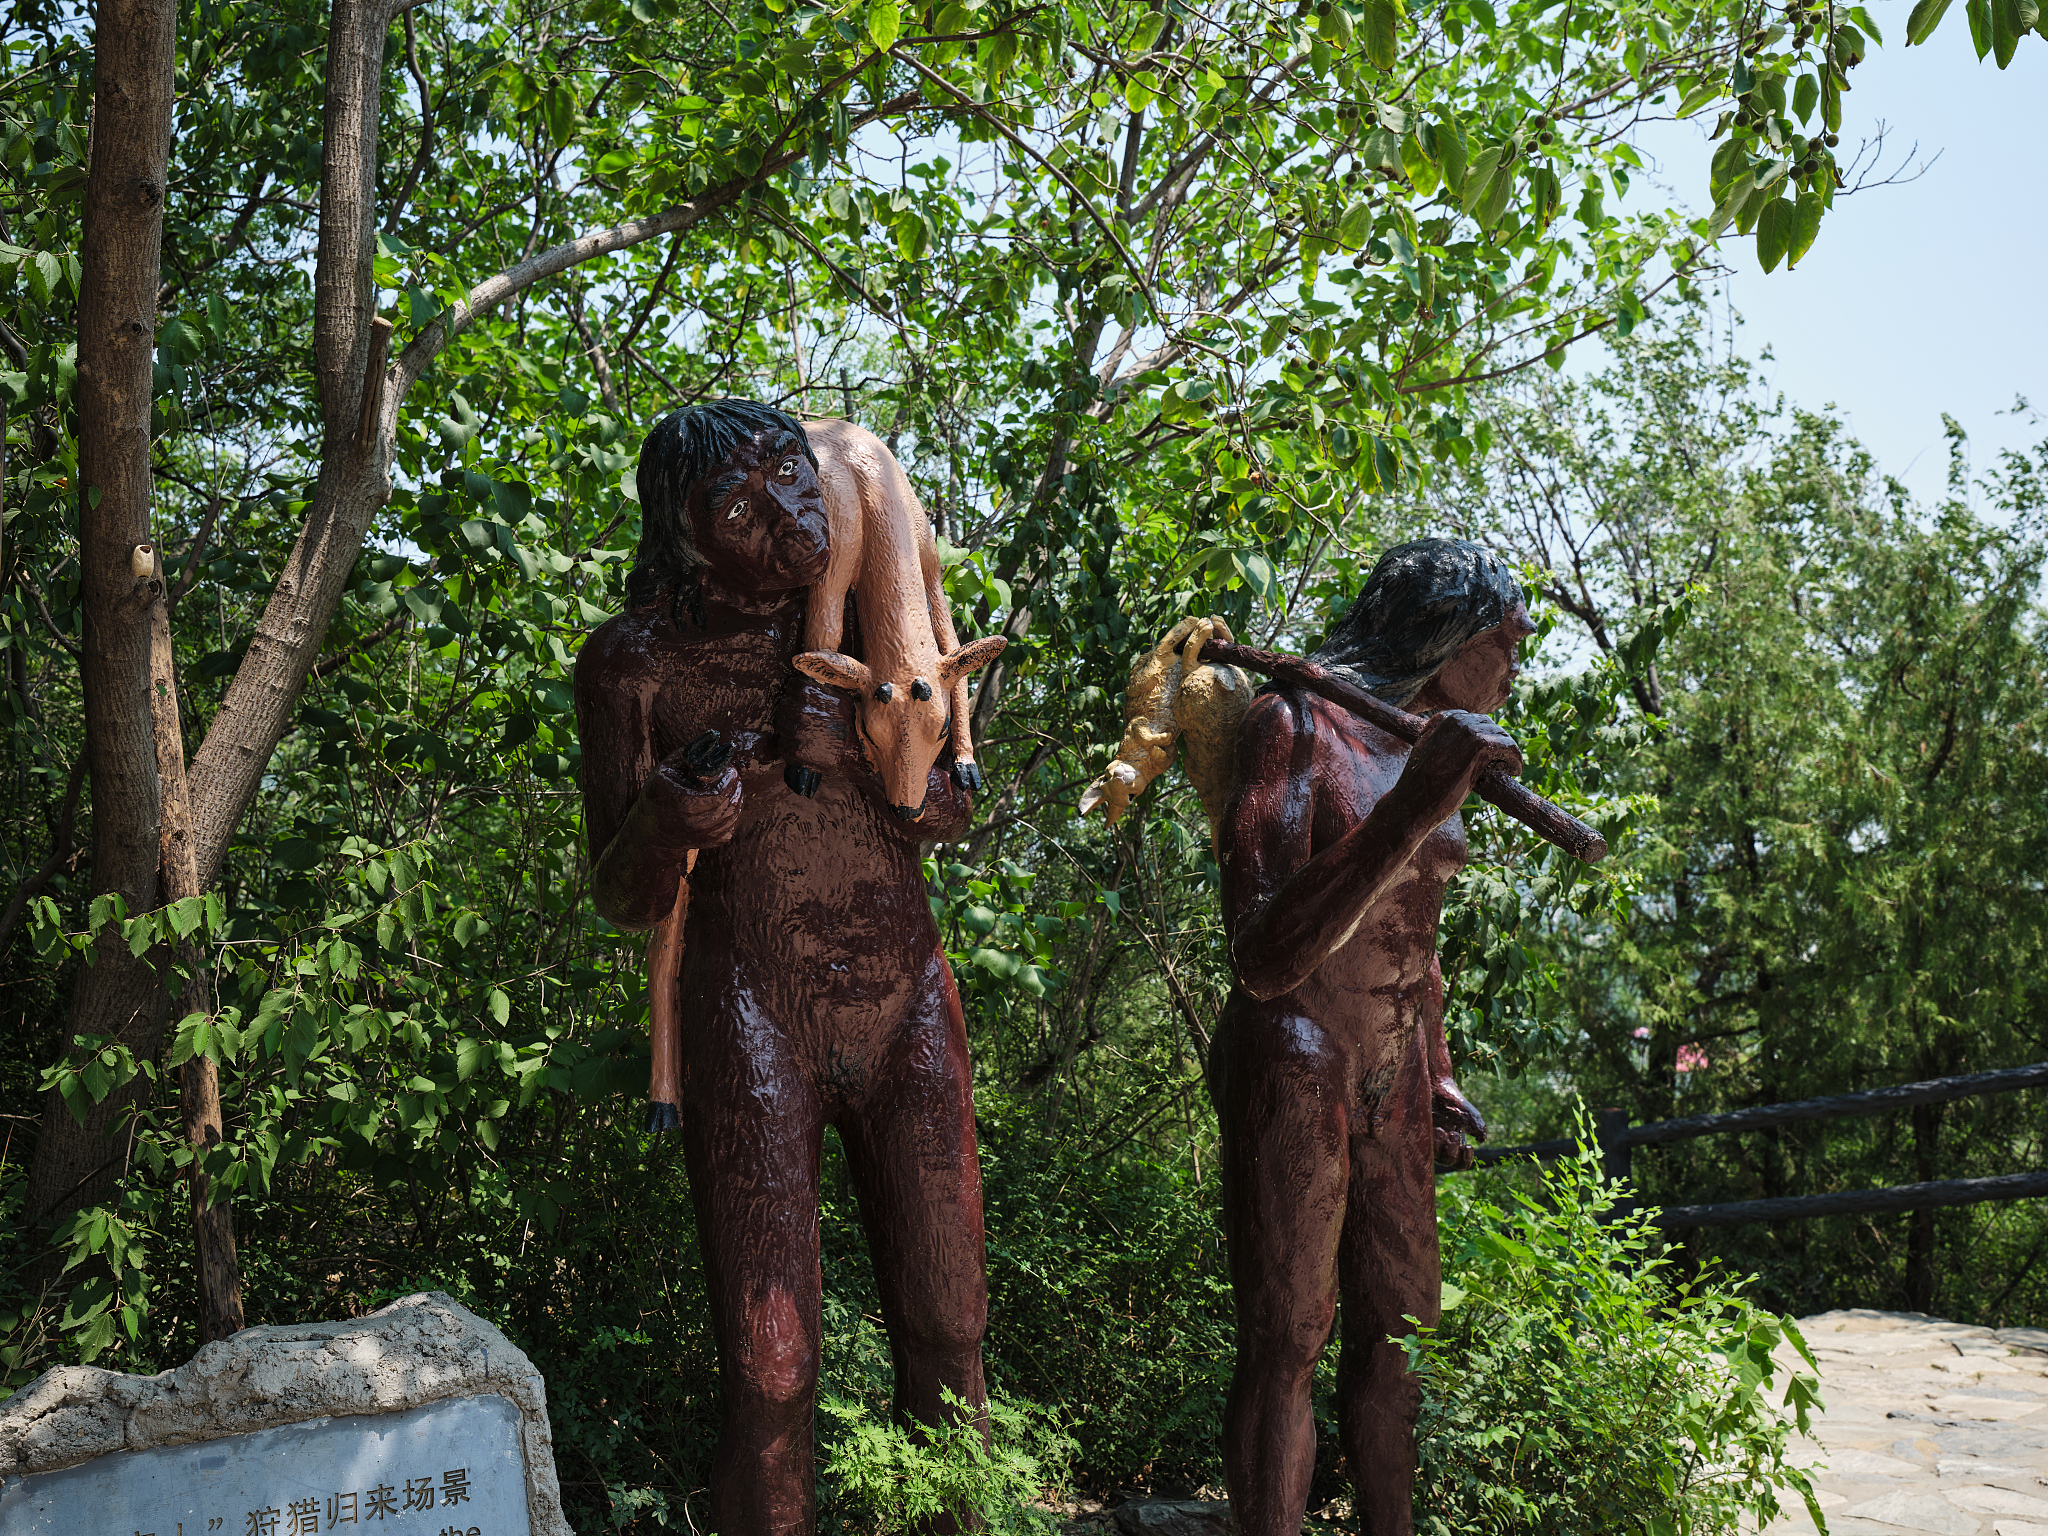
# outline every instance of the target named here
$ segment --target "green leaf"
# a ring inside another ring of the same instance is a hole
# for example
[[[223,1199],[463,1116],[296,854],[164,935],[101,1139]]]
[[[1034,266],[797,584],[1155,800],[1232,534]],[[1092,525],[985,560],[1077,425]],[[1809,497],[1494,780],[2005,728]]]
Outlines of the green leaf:
[[[2032,29],[2034,17],[2023,19],[2019,0],[1990,0],[1992,52],[1998,67],[2002,70],[2008,67],[2015,53],[2020,36]]]
[[[1953,0],[1917,0],[1907,20],[1906,33],[1907,47],[1924,43],[1935,31]]]
[[[1817,235],[1825,209],[1825,201],[1821,194],[1814,192],[1805,192],[1797,200],[1791,231],[1788,236],[1786,254],[1788,268],[1795,266],[1811,247]]]
[[[1431,127],[1437,164],[1442,171],[1445,186],[1458,193],[1463,187],[1468,167],[1467,143],[1462,127],[1455,118],[1447,115]]]
[[[1398,59],[1398,38],[1401,10],[1397,0],[1366,0],[1364,7],[1364,47],[1367,58],[1380,69],[1391,69]]]
[[[508,1023],[511,1011],[511,1002],[507,993],[500,988],[494,987],[489,992],[487,1003],[488,1011],[497,1024],[502,1027]]]
[[[1463,181],[1460,197],[1461,208],[1470,215],[1492,190],[1503,152],[1502,147],[1496,146],[1484,150],[1472,160],[1470,168]]]
[[[1503,165],[1494,172],[1489,186],[1472,214],[1482,227],[1490,230],[1503,216],[1511,200],[1515,184],[1515,174],[1512,165]]]
[[[966,957],[969,963],[976,965],[1003,979],[1013,979],[1023,967],[1023,960],[1015,954],[986,947],[973,949]]]
[[[1368,203],[1361,199],[1353,202],[1344,212],[1338,224],[1337,231],[1339,240],[1344,247],[1350,250],[1362,249],[1371,233],[1372,209]]]
[[[1802,124],[1808,123],[1819,98],[1819,83],[1814,74],[1808,72],[1801,75],[1795,85],[1792,100],[1792,110]]]
[[[1969,25],[1973,47],[1980,61],[1990,53],[1993,46],[1993,21],[1989,0],[1966,0],[1966,14]]]
[[[931,228],[922,213],[911,211],[898,218],[894,228],[895,241],[900,254],[907,260],[915,261],[921,258],[929,248],[931,240]]]
[[[1756,222],[1756,243],[1758,258],[1764,272],[1772,272],[1785,255],[1792,235],[1795,218],[1794,204],[1788,199],[1779,196],[1765,204]]]
[[[900,33],[901,21],[899,9],[894,0],[882,0],[869,9],[866,24],[867,33],[877,49],[885,52],[892,48]]]
[[[1420,197],[1427,198],[1435,192],[1441,180],[1437,168],[1424,150],[1416,134],[1410,133],[1403,140],[1401,146],[1402,169]]]
[[[1675,115],[1681,119],[1689,117],[1722,96],[1724,89],[1723,83],[1717,78],[1711,78],[1695,84],[1682,98]]]

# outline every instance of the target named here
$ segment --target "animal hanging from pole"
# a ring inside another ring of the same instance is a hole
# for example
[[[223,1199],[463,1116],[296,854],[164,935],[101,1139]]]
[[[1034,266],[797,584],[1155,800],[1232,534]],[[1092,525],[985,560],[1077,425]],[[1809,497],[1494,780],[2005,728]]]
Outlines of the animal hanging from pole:
[[[1138,795],[1171,766],[1180,740],[1187,742],[1186,772],[1199,795],[1214,838],[1233,784],[1236,737],[1254,691],[1244,673],[1234,666],[1203,663],[1200,652],[1207,642],[1234,638],[1221,618],[1185,617],[1133,667],[1125,696],[1126,730],[1115,761],[1084,791],[1079,808],[1084,815],[1100,807],[1112,826]]]
[[[1079,806],[1084,814],[1100,806],[1112,825],[1135,797],[1172,764],[1175,741],[1184,736],[1188,743],[1187,773],[1200,795],[1214,839],[1234,785],[1236,738],[1251,697],[1240,667],[1300,686],[1347,709],[1405,743],[1414,744],[1428,723],[1306,659],[1235,645],[1221,619],[1184,619],[1133,668],[1126,697],[1126,733],[1111,767],[1085,790]],[[1537,795],[1513,777],[1496,771],[1481,776],[1473,792],[1582,862],[1594,865],[1606,857],[1607,843],[1600,831]]]

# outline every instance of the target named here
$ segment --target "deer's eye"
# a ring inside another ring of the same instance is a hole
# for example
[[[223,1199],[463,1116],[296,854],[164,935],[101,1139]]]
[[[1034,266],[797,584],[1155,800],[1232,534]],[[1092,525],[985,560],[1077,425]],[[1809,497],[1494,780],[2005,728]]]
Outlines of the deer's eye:
[[[793,477],[796,472],[797,460],[793,457],[783,461],[778,471],[779,476],[787,478]]]
[[[725,521],[734,521],[744,517],[748,510],[749,503],[743,499],[735,502],[730,506],[726,514]]]

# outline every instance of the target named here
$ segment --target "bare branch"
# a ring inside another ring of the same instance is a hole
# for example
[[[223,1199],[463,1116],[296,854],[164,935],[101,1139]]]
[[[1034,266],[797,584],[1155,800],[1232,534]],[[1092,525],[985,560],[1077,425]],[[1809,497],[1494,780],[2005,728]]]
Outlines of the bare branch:
[[[754,174],[732,179],[687,202],[677,204],[652,215],[596,230],[535,254],[473,287],[465,300],[454,305],[417,334],[400,355],[395,366],[397,394],[404,395],[445,347],[484,315],[544,279],[584,263],[662,235],[679,232],[737,201],[741,195],[803,157],[804,149],[785,149],[765,160]],[[854,127],[919,104],[922,94],[911,91],[861,114]]]
[[[402,608],[377,628],[348,643],[340,650],[323,657],[311,668],[310,677],[317,680],[338,670],[354,657],[380,644],[403,628],[409,614]]]

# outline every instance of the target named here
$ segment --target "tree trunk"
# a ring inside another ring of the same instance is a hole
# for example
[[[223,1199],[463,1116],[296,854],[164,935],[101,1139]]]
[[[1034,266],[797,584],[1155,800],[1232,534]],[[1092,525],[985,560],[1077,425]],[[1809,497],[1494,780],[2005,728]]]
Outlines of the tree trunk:
[[[211,1202],[203,1160],[207,1151],[221,1141],[223,1128],[216,1062],[207,1055],[196,1055],[179,1070],[183,1129],[192,1158],[188,1173],[198,1287],[200,1344],[226,1338],[245,1327],[231,1209]],[[161,870],[166,903],[202,896],[197,874],[171,632],[159,558],[158,601],[153,605],[151,631],[151,699],[162,803]],[[190,979],[183,1001],[186,1012],[214,1012],[209,957],[201,945],[187,941],[179,946]]]
[[[170,0],[102,0],[97,16],[94,105],[81,249],[77,395],[81,572],[85,627],[81,664],[93,819],[92,891],[120,894],[132,915],[152,908],[157,900],[159,802],[149,697],[151,564],[136,551],[149,543],[152,365],[171,121],[176,8]],[[109,1095],[80,1128],[55,1091],[46,1097],[40,1138],[24,1196],[30,1222],[60,1216],[102,1195],[118,1170],[124,1148],[114,1130],[148,1082],[140,1078],[129,1090]],[[153,1054],[162,1019],[162,994],[149,963],[132,956],[116,929],[103,935],[93,964],[81,969],[72,1000],[72,1032],[118,1036],[140,1057]]]
[[[389,494],[388,465],[396,405],[380,355],[371,371],[374,325],[375,191],[381,72],[391,10],[384,0],[334,0],[328,36],[321,202],[315,276],[314,362],[323,426],[321,463],[310,512],[213,724],[192,763],[193,831],[201,890],[215,884],[235,827],[253,799],[343,595],[368,528]]]

